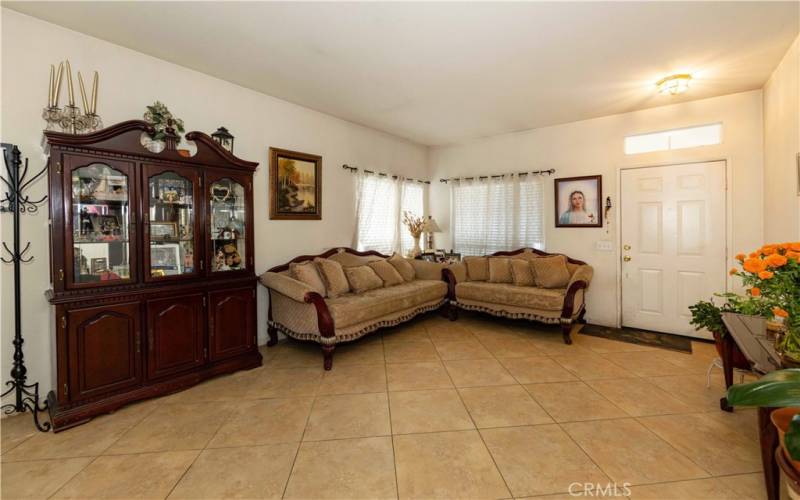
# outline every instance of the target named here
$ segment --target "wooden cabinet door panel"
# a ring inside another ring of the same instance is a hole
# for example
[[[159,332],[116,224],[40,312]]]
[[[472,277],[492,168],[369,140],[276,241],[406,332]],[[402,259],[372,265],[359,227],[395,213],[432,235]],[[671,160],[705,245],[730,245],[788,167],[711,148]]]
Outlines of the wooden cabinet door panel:
[[[196,294],[171,298],[147,301],[148,338],[148,378],[154,378],[190,369],[203,364],[204,360],[203,294]]]
[[[209,358],[213,360],[234,356],[247,351],[255,344],[255,291],[252,287],[236,289],[224,290],[209,293]]]
[[[116,391],[137,385],[141,382],[140,304],[135,302],[67,311],[68,333],[68,341],[70,352],[70,399],[74,400],[95,396],[99,394]]]

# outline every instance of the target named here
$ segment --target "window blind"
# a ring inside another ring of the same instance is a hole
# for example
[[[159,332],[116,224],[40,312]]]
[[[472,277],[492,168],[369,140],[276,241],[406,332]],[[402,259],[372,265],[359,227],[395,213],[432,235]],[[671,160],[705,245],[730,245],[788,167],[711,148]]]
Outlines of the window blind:
[[[373,250],[386,254],[398,251],[404,254],[413,248],[413,239],[405,226],[402,225],[402,213],[407,210],[417,216],[424,215],[425,185],[400,178],[363,173],[358,173],[356,179],[356,213],[357,223],[354,246],[360,251]]]
[[[509,175],[501,177],[455,181],[451,186],[453,241],[455,251],[465,255],[481,255],[523,247],[544,248],[543,204],[543,183],[541,177],[532,175],[526,176]]]

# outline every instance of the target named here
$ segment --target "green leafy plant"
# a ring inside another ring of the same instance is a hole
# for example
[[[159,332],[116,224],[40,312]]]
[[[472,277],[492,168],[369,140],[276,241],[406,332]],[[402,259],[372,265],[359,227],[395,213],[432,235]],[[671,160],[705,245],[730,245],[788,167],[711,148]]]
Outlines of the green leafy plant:
[[[696,331],[705,328],[711,332],[719,333],[721,335],[727,334],[727,330],[722,320],[721,314],[725,309],[719,307],[711,301],[700,301],[689,307],[692,317],[690,324],[694,326]]]
[[[800,407],[800,369],[785,369],[769,373],[757,381],[751,383],[732,385],[727,392],[727,402],[734,406],[779,407]],[[800,414],[794,416],[784,437],[785,446],[793,460],[800,460]]]
[[[144,115],[144,119],[154,127],[155,131],[152,139],[161,140],[165,138],[167,129],[172,128],[180,133],[185,132],[183,120],[174,117],[167,107],[167,106],[157,100],[152,106],[146,106],[147,110]]]

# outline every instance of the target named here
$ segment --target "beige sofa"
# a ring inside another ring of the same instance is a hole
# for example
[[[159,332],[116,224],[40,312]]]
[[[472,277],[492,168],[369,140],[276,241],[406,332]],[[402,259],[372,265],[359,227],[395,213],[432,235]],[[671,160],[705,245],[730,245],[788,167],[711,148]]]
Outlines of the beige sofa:
[[[509,252],[499,252],[483,258],[495,260],[497,270],[494,283],[484,274],[477,260],[451,265],[444,272],[448,282],[449,312],[451,321],[456,319],[458,309],[478,311],[506,318],[520,318],[561,325],[564,343],[572,344],[570,333],[573,322],[582,321],[585,310],[585,289],[589,286],[593,273],[592,267],[583,262],[563,256],[538,262],[540,269],[539,276],[532,270],[531,282],[525,284],[515,283],[517,276],[510,279],[504,275],[504,263],[499,260],[517,259],[516,265],[526,272],[520,260],[528,261],[533,267],[532,259],[558,256],[533,249],[522,249]],[[559,276],[555,276],[548,263],[563,259],[565,269],[559,269]],[[469,271],[471,262],[475,262],[473,276]],[[520,277],[520,282],[524,282],[524,277]]]
[[[444,265],[420,260],[403,259],[413,267],[413,277],[391,286],[384,286],[359,293],[348,292],[338,296],[330,297],[327,290],[315,289],[310,285],[292,277],[290,273],[290,265],[310,261],[320,258],[336,261],[344,268],[354,268],[389,257],[373,251],[359,252],[349,248],[331,249],[323,254],[297,257],[290,262],[273,268],[261,275],[260,280],[269,292],[268,331],[270,337],[267,346],[276,345],[278,331],[296,339],[318,342],[322,347],[325,370],[331,370],[334,347],[339,343],[352,341],[383,327],[392,326],[409,320],[419,314],[445,306],[447,302],[448,287],[443,278]]]

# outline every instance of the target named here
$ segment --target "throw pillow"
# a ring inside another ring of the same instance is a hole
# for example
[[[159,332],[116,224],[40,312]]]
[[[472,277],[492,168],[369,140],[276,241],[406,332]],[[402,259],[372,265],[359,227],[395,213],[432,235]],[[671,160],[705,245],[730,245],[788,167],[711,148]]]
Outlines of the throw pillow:
[[[512,273],[510,263],[510,259],[505,257],[491,257],[488,259],[489,277],[488,281],[494,283],[512,283]]]
[[[344,272],[351,289],[354,293],[359,294],[369,290],[383,287],[383,281],[373,269],[367,265],[351,267],[344,268]]]
[[[514,258],[510,260],[510,264],[513,283],[517,286],[535,286],[535,281],[533,271],[531,264],[531,260]]]
[[[311,261],[306,261],[299,263],[291,263],[289,266],[289,273],[292,278],[301,282],[309,286],[310,288],[324,297],[326,293],[326,289],[325,284],[321,276],[315,263]]]
[[[569,283],[570,275],[566,265],[567,261],[565,255],[553,255],[555,256],[541,257],[531,260],[530,264],[533,269],[536,285],[543,288],[563,288]]]
[[[463,259],[467,269],[467,274],[470,281],[485,281],[489,278],[488,263],[488,258],[484,257],[467,257]]]
[[[315,258],[314,263],[316,264],[325,283],[328,298],[335,298],[350,291],[350,287],[342,267],[338,262],[327,259],[319,258]]]
[[[396,253],[387,260],[397,270],[404,280],[409,282],[414,280],[415,276],[415,272],[413,266],[408,262],[409,261]]]
[[[383,286],[388,287],[404,283],[403,278],[394,266],[385,260],[379,260],[368,264],[380,278],[383,282]]]

